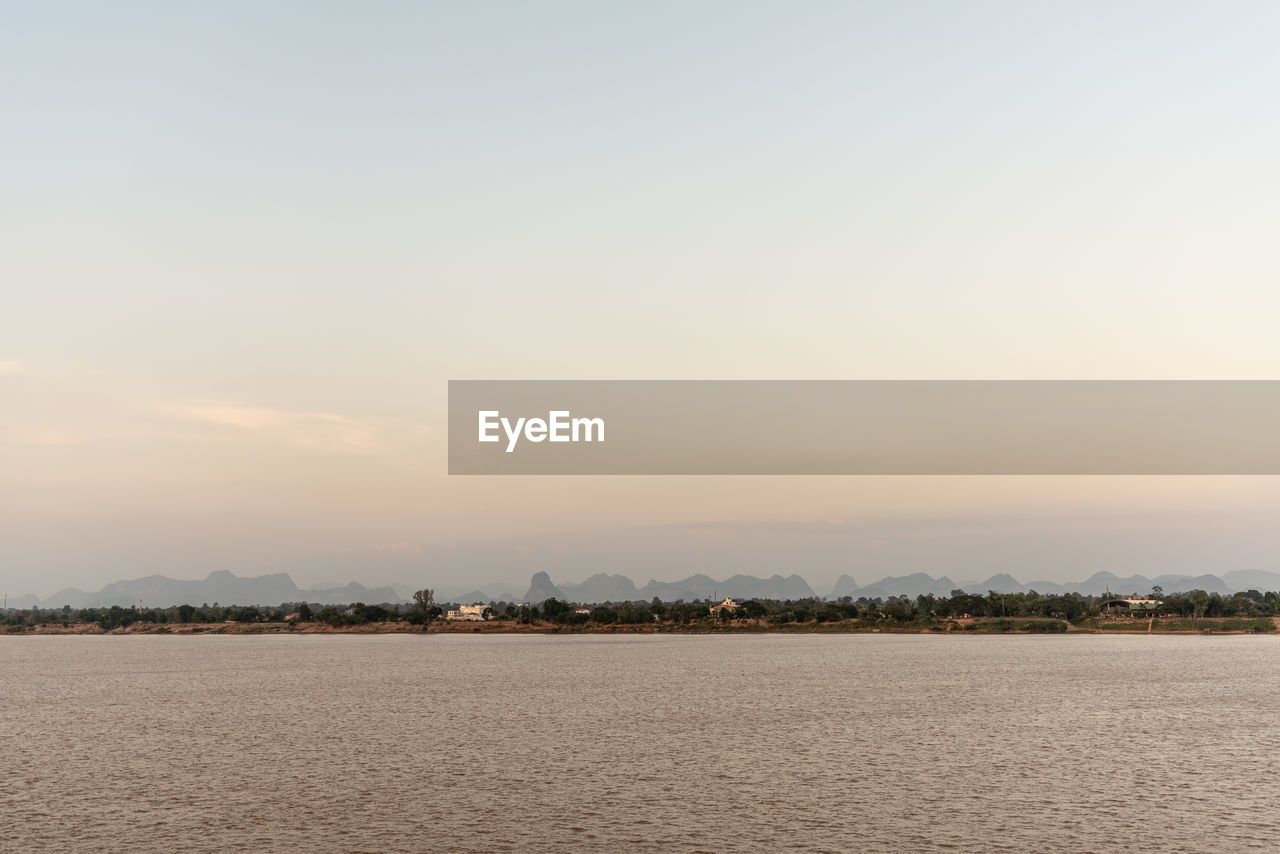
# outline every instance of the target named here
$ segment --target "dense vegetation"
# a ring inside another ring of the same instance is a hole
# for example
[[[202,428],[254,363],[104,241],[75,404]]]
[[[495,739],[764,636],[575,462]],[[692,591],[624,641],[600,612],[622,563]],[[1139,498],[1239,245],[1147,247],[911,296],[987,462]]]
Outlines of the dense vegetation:
[[[564,624],[633,624],[655,622],[687,624],[713,619],[722,622],[750,621],[777,625],[786,624],[855,622],[902,625],[970,618],[999,618],[1010,619],[1047,618],[1077,623],[1100,617],[1102,597],[1073,594],[1043,596],[1034,592],[1004,594],[993,592],[983,596],[955,590],[950,597],[929,596],[850,599],[747,600],[734,611],[722,611],[712,619],[704,602],[607,603],[593,607],[586,615],[569,604],[550,599],[538,607],[508,605],[494,610],[497,619]],[[1172,617],[1201,618],[1264,618],[1280,615],[1280,593],[1249,591],[1226,596],[1198,590],[1164,596],[1160,614]]]
[[[417,616],[408,606],[355,604],[312,608],[306,603],[282,603],[279,607],[265,608],[258,606],[223,606],[216,603],[197,606],[186,604],[164,609],[111,607],[14,610],[0,615],[0,626],[23,627],[94,624],[105,630],[137,624],[170,625],[225,623],[264,623],[293,621],[301,623],[319,622],[336,627],[357,625],[374,622],[414,621]]]
[[[1101,598],[1076,594],[1041,596],[1035,592],[977,595],[955,590],[950,597],[919,596],[860,599],[749,600],[712,616],[705,602],[631,602],[598,604],[588,608],[550,598],[537,606],[496,602],[485,613],[493,619],[522,625],[581,626],[673,625],[683,626],[723,624],[760,627],[809,624],[856,624],[861,627],[932,627],[946,623],[951,629],[971,618],[986,618],[985,630],[1061,631],[1064,624],[1045,623],[1044,619],[1083,624],[1099,620]],[[204,605],[157,609],[120,607],[11,610],[0,615],[0,625],[14,632],[41,626],[95,624],[105,631],[133,625],[178,626],[185,624],[319,623],[338,628],[375,623],[428,624],[443,614],[430,590],[421,590],[410,604],[311,606],[306,603],[283,603],[278,607]],[[1164,603],[1159,612],[1168,627],[1195,628],[1201,618],[1234,619],[1233,628],[1263,630],[1271,617],[1280,615],[1280,593],[1251,590],[1227,596],[1200,590],[1164,595],[1156,591]]]

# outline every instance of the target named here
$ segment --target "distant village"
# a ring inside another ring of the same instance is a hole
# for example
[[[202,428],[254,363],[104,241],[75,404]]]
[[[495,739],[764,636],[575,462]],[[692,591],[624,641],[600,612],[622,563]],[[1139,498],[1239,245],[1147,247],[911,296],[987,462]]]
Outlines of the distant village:
[[[1228,596],[1196,590],[1166,594],[1158,586],[1148,594],[1086,596],[1078,594],[999,593],[991,590],[985,596],[953,589],[953,595],[779,599],[711,597],[698,601],[574,603],[551,597],[533,601],[450,603],[438,606],[432,589],[414,591],[412,603],[330,605],[314,608],[307,602],[283,603],[280,607],[203,605],[148,608],[143,601],[132,607],[33,609],[8,609],[0,613],[0,630],[6,633],[170,633],[296,631],[361,631],[400,632],[460,630],[489,631],[833,631],[986,632],[1274,632],[1280,625],[1280,593],[1250,590]]]

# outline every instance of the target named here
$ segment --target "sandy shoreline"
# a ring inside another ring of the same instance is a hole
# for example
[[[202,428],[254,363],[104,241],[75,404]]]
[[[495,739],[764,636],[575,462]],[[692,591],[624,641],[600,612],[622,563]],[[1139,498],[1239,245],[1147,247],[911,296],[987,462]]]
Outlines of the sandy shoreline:
[[[1044,634],[1048,635],[1113,634],[1124,635],[1147,634],[1212,635],[1260,633],[1256,631],[1218,625],[1237,621],[1202,619],[1197,629],[1149,626],[1143,620],[1099,626],[1079,626],[1066,624],[1066,630],[1033,631],[1025,626],[1032,623],[1065,623],[1060,620],[1041,618],[1011,618],[1016,628],[1002,628],[1000,618],[952,620],[938,623],[872,626],[857,622],[788,624],[776,625],[759,622],[669,624],[589,625],[523,624],[512,621],[456,622],[437,621],[425,627],[403,622],[386,622],[337,627],[315,622],[296,624],[278,622],[161,624],[142,623],[106,630],[93,623],[36,626],[19,631],[0,631],[0,635],[97,635],[322,634],[674,634],[828,634]],[[1272,618],[1274,630],[1280,630],[1280,618]]]

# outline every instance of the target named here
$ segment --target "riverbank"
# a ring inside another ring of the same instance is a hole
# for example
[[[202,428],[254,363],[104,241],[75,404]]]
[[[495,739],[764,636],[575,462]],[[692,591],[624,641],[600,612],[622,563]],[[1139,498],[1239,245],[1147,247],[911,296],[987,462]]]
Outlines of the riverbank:
[[[424,627],[406,622],[374,622],[336,627],[320,622],[137,623],[107,630],[94,623],[50,624],[31,627],[8,626],[0,635],[135,635],[158,634],[185,635],[231,634],[507,634],[816,633],[1051,634],[1245,634],[1280,632],[1280,618],[1202,618],[1196,621],[1182,618],[1088,620],[1078,624],[1050,618],[964,618],[902,623],[854,620],[833,622],[773,623],[764,620],[698,621],[688,623],[600,624],[561,624],[507,620],[473,621],[436,621]]]

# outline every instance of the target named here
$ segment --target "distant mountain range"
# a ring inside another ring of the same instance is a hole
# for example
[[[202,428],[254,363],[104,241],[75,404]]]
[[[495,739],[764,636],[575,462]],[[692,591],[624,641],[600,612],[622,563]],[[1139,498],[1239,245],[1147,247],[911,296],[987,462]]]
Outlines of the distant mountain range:
[[[538,572],[532,577],[530,587],[521,601],[535,603],[552,597],[566,601],[586,603],[634,601],[648,601],[655,597],[665,601],[683,600],[688,601],[728,595],[744,598],[796,599],[814,597],[815,593],[806,581],[798,575],[782,576],[778,574],[766,579],[738,574],[723,581],[718,581],[706,575],[696,574],[680,581],[670,582],[651,581],[639,589],[630,578],[622,575],[595,574],[579,584],[553,584],[547,572]]]
[[[356,582],[340,587],[321,589],[300,589],[286,572],[254,577],[239,577],[226,570],[211,572],[204,580],[179,580],[160,575],[114,582],[95,592],[87,592],[74,588],[67,588],[42,599],[33,595],[9,598],[9,608],[59,608],[68,605],[74,608],[143,605],[147,607],[170,607],[181,604],[268,605],[305,601],[318,604],[341,604],[359,602],[370,604],[402,601],[403,597],[390,587],[368,588]]]
[[[924,573],[885,578],[861,587],[849,575],[842,575],[828,594],[817,594],[801,575],[758,577],[739,574],[720,581],[700,573],[676,582],[650,581],[641,588],[625,575],[598,573],[579,583],[554,583],[547,572],[535,572],[524,596],[517,598],[505,583],[468,590],[461,588],[437,590],[437,602],[542,602],[549,598],[581,603],[648,601],[655,597],[665,601],[691,601],[728,596],[740,599],[800,599],[820,596],[882,598],[899,595],[948,597],[956,590],[982,595],[989,592],[1008,593],[1035,591],[1042,594],[1076,593],[1129,595],[1150,593],[1157,585],[1167,594],[1198,589],[1225,595],[1252,589],[1263,591],[1280,590],[1280,573],[1260,570],[1239,570],[1217,575],[1120,576],[1101,571],[1080,582],[1059,583],[1044,581],[1020,582],[1008,574],[998,574],[980,582],[955,582],[945,576],[936,578]],[[159,575],[115,582],[94,593],[68,588],[44,598],[29,595],[8,599],[9,608],[42,608],[124,606],[169,607],[180,604],[267,605],[304,601],[315,604],[393,603],[409,601],[412,592],[406,587],[369,588],[355,582],[339,588],[299,589],[287,572],[246,578],[224,570],[210,573],[204,580],[178,580]]]
[[[1147,594],[1157,585],[1166,593],[1184,592],[1195,589],[1224,594],[1247,590],[1280,590],[1280,573],[1254,570],[1228,572],[1223,575],[1162,575],[1151,578],[1137,574],[1123,578],[1109,572],[1097,572],[1084,581],[1063,583],[1044,581],[1021,582],[1007,574],[998,574],[980,582],[967,581],[958,583],[945,576],[936,579],[925,573],[886,578],[865,586],[858,586],[849,575],[840,576],[831,595],[834,599],[844,596],[875,598],[896,595],[949,597],[954,590],[983,595],[989,592],[1012,593],[1035,591],[1042,594],[1079,593],[1097,595],[1109,591],[1116,595]]]
[[[1157,585],[1167,594],[1198,589],[1225,595],[1243,590],[1280,590],[1280,573],[1248,569],[1218,575],[1163,575],[1151,578],[1141,575],[1121,577],[1109,572],[1099,572],[1080,582],[1061,583],[1042,581],[1023,583],[1007,574],[998,574],[980,582],[967,581],[958,583],[945,576],[938,579],[924,573],[886,578],[861,587],[847,574],[840,577],[826,598],[854,597],[878,598],[905,595],[913,598],[920,595],[948,597],[956,590],[975,594],[1029,592],[1048,594],[1076,593],[1129,595],[1150,593]],[[738,575],[718,581],[700,573],[675,583],[651,581],[640,589],[627,576],[596,574],[580,584],[554,584],[546,571],[534,574],[529,589],[520,601],[536,603],[551,597],[581,603],[648,600],[656,596],[664,601],[704,599],[710,597],[796,599],[818,596],[800,575],[761,577]],[[482,594],[475,601],[486,600]]]

